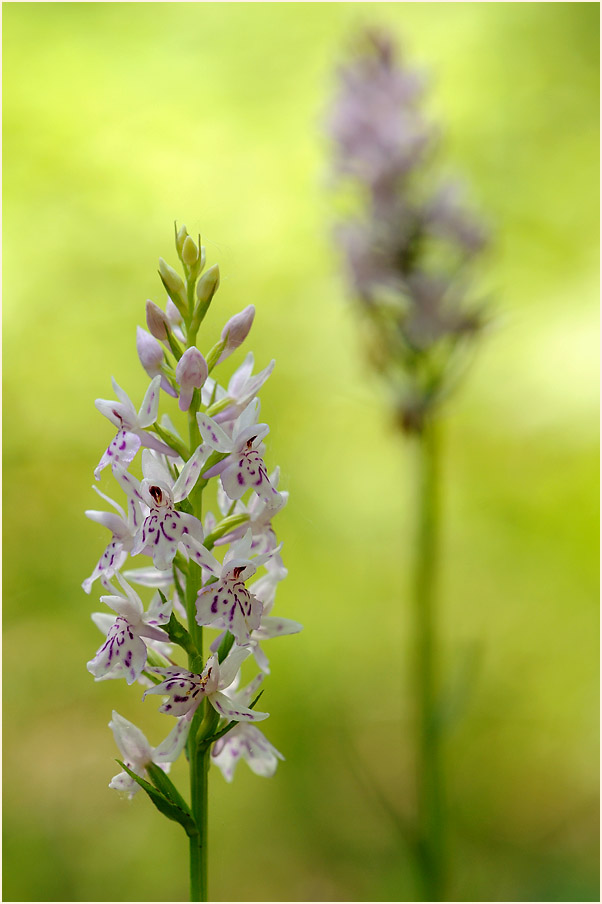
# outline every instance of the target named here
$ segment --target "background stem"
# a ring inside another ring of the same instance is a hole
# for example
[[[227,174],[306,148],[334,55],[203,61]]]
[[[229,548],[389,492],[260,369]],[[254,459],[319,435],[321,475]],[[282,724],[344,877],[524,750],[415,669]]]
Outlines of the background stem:
[[[437,622],[436,591],[438,565],[439,527],[439,426],[435,419],[427,418],[423,428],[416,437],[417,503],[417,521],[414,584],[415,624],[415,680],[417,735],[418,845],[418,867],[420,876],[422,899],[428,901],[440,901],[445,899],[445,884],[444,801],[442,759],[441,730],[438,708]]]

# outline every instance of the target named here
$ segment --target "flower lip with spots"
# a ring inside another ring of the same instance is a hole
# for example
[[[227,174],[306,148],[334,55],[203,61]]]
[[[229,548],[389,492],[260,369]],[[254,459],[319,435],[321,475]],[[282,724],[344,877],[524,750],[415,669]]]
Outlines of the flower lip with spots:
[[[158,625],[168,622],[172,605],[168,601],[163,609],[145,612],[140,597],[117,571],[116,576],[124,592],[119,595],[102,596],[100,600],[117,613],[117,618],[107,634],[107,639],[97,652],[94,658],[87,663],[87,667],[97,680],[125,677],[127,683],[131,684],[139,678],[146,664],[147,658],[147,646],[142,638],[146,637],[158,641],[168,641],[169,637]]]
[[[250,554],[253,534],[248,530],[244,537],[232,545],[225,556],[218,581],[207,585],[198,592],[196,604],[196,620],[199,625],[212,625],[216,627],[225,627],[234,635],[237,645],[244,646],[251,643],[251,633],[260,626],[263,606],[260,600],[245,587],[245,582],[254,575],[257,567],[264,564],[275,554],[279,553],[280,547],[251,559]]]
[[[232,436],[228,435],[224,429],[211,418],[198,412],[197,419],[199,429],[205,443],[218,452],[227,453],[227,457],[204,473],[203,478],[207,479],[220,474],[223,488],[230,500],[239,500],[249,488],[258,494],[268,507],[277,510],[283,506],[282,495],[271,485],[261,452],[263,439],[269,431],[268,424],[257,424],[260,405],[259,400],[255,398],[237,418],[232,427]]]
[[[259,626],[250,632],[250,638],[246,645],[250,650],[262,672],[266,674],[270,673],[269,660],[261,646],[262,642],[268,639],[296,634],[303,630],[303,626],[294,620],[271,615],[271,611],[274,604],[277,584],[287,575],[287,571],[278,560],[280,556],[275,556],[266,563],[267,573],[254,582],[249,589],[250,593],[262,602],[262,611]],[[224,617],[212,623],[212,627],[221,629],[221,633],[215,638],[211,645],[211,651],[217,651],[228,629],[228,623]]]
[[[280,495],[283,504],[278,508],[267,506],[264,500],[258,495],[253,495],[246,504],[241,500],[236,501],[232,514],[248,514],[249,520],[216,540],[215,546],[230,544],[239,539],[250,529],[252,533],[252,540],[251,551],[257,554],[273,551],[278,544],[275,532],[272,526],[272,520],[279,511],[287,504],[289,493],[283,490]],[[217,501],[221,514],[225,517],[230,513],[232,504],[220,483],[217,489]],[[269,478],[271,485],[277,489],[280,471],[277,466]]]
[[[107,466],[127,468],[134,458],[141,444],[168,455],[176,454],[170,447],[145,430],[157,420],[161,378],[158,374],[152,380],[145,395],[139,412],[137,413],[129,397],[112,377],[112,384],[119,401],[99,399],[95,401],[96,408],[118,428],[118,433],[108,446],[94,472],[95,479],[99,480],[101,471]]]
[[[114,475],[130,499],[140,501],[148,507],[149,512],[139,530],[131,550],[132,556],[142,553],[152,556],[155,568],[162,570],[169,569],[179,547],[200,566],[214,572],[215,560],[203,544],[204,534],[201,522],[191,514],[176,510],[174,505],[185,498],[195,485],[208,453],[204,446],[199,446],[184,466],[178,478],[174,480],[167,469],[151,451],[145,449],[142,456],[143,481],[139,481],[128,472],[117,467]]]
[[[221,665],[216,654],[210,657],[203,671],[200,675],[181,668],[152,668],[153,672],[165,676],[166,680],[146,691],[144,697],[148,694],[167,695],[170,699],[159,707],[160,712],[176,716],[184,716],[190,721],[204,697],[218,713],[229,721],[245,721],[252,722],[261,721],[269,716],[269,713],[257,712],[234,702],[222,691],[232,684],[244,659],[249,655],[249,651],[235,645]]]
[[[86,593],[90,593],[94,581],[99,577],[105,588],[109,586],[107,582],[111,579],[124,563],[133,545],[135,536],[141,523],[140,503],[136,500],[130,500],[127,517],[121,506],[93,485],[92,489],[112,506],[117,513],[88,510],[84,513],[91,520],[104,526],[111,530],[112,537],[91,575],[81,584]]]

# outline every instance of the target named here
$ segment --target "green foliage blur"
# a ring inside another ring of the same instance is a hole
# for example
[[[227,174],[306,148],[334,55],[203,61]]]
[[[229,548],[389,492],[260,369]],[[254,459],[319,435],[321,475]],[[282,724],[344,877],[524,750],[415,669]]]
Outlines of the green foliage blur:
[[[154,745],[165,736],[165,720],[137,686],[94,681],[84,668],[101,641],[89,613],[102,606],[80,588],[107,542],[107,531],[84,518],[84,509],[98,507],[91,473],[113,432],[92,401],[110,395],[112,374],[139,405],[148,380],[135,355],[135,328],[144,324],[144,300],[165,301],[156,271],[159,255],[175,266],[173,220],[202,235],[210,264],[219,262],[223,278],[199,345],[210,348],[228,317],[252,302],[258,311],[247,345],[262,368],[275,356],[277,368],[262,393],[262,415],[271,424],[267,464],[279,464],[290,501],[277,526],[290,576],[278,591],[277,611],[305,623],[303,634],[273,642],[262,706],[272,713],[265,732],[286,758],[273,779],[263,781],[241,764],[232,786],[212,774],[210,876],[213,900],[414,900],[412,862],[400,828],[414,810],[409,584],[412,548],[413,460],[395,427],[382,387],[369,368],[330,235],[335,217],[322,122],[333,88],[333,73],[359,26],[377,22],[405,43],[409,60],[430,72],[429,111],[445,126],[447,167],[465,177],[498,236],[484,287],[495,299],[495,319],[461,391],[446,411],[441,631],[449,707],[447,761],[453,900],[598,901],[598,428],[598,5],[590,3],[148,3],[7,3],[4,11],[4,901],[187,900],[187,844],[180,827],[159,817],[142,794],[129,803],[107,788],[118,752],[107,726],[113,708],[140,726]],[[242,352],[223,367],[225,377],[242,361]],[[184,784],[184,761],[171,774]],[[115,489],[106,471],[100,488]]]

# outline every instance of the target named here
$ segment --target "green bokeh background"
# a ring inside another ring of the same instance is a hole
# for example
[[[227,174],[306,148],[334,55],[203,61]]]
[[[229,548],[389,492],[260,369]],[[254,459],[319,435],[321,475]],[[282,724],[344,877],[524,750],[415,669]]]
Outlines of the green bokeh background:
[[[107,789],[117,751],[107,726],[112,707],[141,726],[155,745],[165,734],[164,717],[123,682],[94,683],[84,666],[100,642],[88,613],[99,604],[80,589],[108,537],[82,514],[99,503],[91,489],[93,468],[112,433],[92,401],[110,395],[111,374],[139,403],[148,381],[137,360],[134,341],[147,297],[164,302],[155,267],[160,254],[173,264],[173,219],[202,234],[210,263],[219,261],[223,279],[201,347],[212,345],[226,318],[251,302],[258,308],[250,344],[261,367],[276,356],[278,367],[262,393],[262,413],[271,425],[268,464],[280,464],[290,503],[277,522],[290,577],[278,591],[278,612],[304,622],[305,633],[272,644],[272,670],[263,702],[272,714],[265,732],[287,758],[272,780],[261,780],[241,764],[232,787],[216,771],[211,786],[211,881],[214,900],[414,900],[410,857],[389,811],[411,819],[413,804],[408,577],[411,553],[413,463],[408,448],[394,431],[383,389],[368,370],[329,236],[333,213],[321,120],[333,87],[333,69],[360,24],[380,22],[405,41],[409,58],[431,71],[430,111],[445,124],[447,161],[470,181],[474,197],[495,225],[498,240],[486,281],[498,299],[496,327],[482,344],[466,385],[446,414],[442,611],[445,669],[456,704],[447,744],[453,900],[598,900],[598,370],[598,5],[581,3],[97,4],[4,4],[4,901],[186,900],[187,849],[181,828],[160,818],[141,794],[131,804]],[[183,761],[172,772],[184,782]],[[243,355],[224,366],[226,377]],[[114,489],[105,471],[101,488]]]

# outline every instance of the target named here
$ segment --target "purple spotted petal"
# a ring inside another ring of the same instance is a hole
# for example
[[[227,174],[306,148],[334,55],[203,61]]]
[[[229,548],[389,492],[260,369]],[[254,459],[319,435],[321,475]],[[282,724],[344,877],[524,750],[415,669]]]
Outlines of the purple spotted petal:
[[[147,650],[145,644],[135,632],[129,622],[124,618],[119,616],[108,633],[106,642],[101,646],[93,660],[87,662],[87,667],[97,680],[104,679],[125,677],[127,683],[131,684],[138,679],[146,663]]]
[[[201,445],[195,451],[188,461],[185,464],[178,478],[173,487],[173,496],[174,502],[180,502],[189,495],[196,483],[209,452],[205,447]]]
[[[184,717],[178,719],[177,723],[170,733],[160,745],[153,751],[153,761],[158,764],[164,762],[174,762],[178,757],[184,748],[190,730],[191,720]]]
[[[158,375],[153,378],[148,388],[142,403],[138,416],[138,421],[137,426],[141,428],[145,428],[156,422],[158,411],[161,380],[161,376]]]
[[[211,418],[201,413],[197,413],[197,420],[200,432],[204,442],[217,451],[222,452],[231,452],[233,448],[233,444],[232,440],[222,428]]]
[[[155,568],[165,570],[169,568],[175,556],[184,528],[180,513],[170,508],[166,510],[152,509],[146,518],[132,550],[132,556],[143,550],[152,557]]]
[[[303,630],[303,625],[293,620],[271,616],[262,616],[260,627],[255,632],[255,637],[259,640],[298,633]]]
[[[182,716],[195,711],[205,694],[204,689],[200,681],[200,677],[184,670],[171,669],[161,671],[169,671],[174,673],[163,682],[145,691],[144,698],[149,694],[158,694],[171,698],[159,707],[160,712],[175,716]]]
[[[217,712],[229,721],[259,722],[269,717],[269,713],[259,712],[247,708],[239,704],[232,700],[224,694],[218,691],[208,696],[208,700]]]
[[[84,591],[89,594],[93,584],[99,577],[104,576],[108,581],[112,578],[118,569],[120,569],[127,557],[127,552],[124,551],[122,542],[118,540],[112,540],[108,545],[91,575],[82,584]]]
[[[94,476],[98,481],[100,478],[100,472],[107,466],[127,468],[135,456],[141,444],[141,440],[136,434],[129,432],[124,428],[121,428],[115,437],[110,443],[94,471]]]

